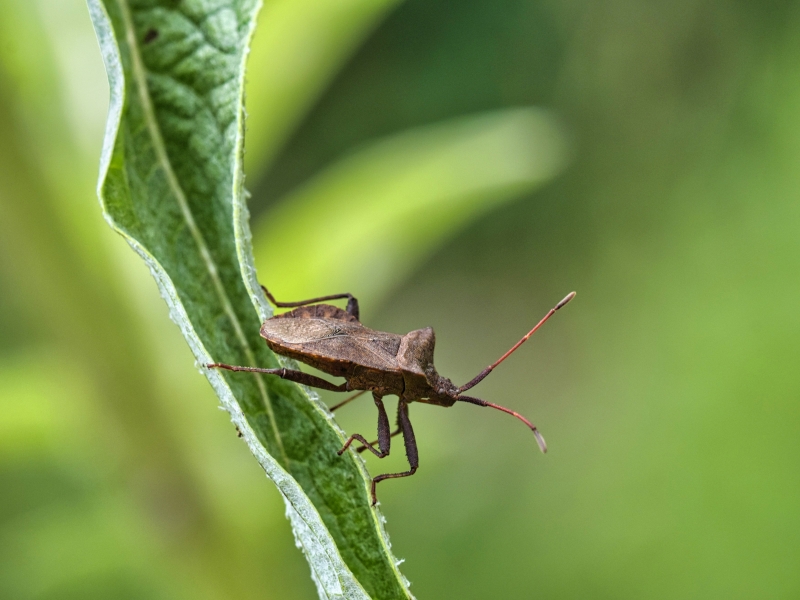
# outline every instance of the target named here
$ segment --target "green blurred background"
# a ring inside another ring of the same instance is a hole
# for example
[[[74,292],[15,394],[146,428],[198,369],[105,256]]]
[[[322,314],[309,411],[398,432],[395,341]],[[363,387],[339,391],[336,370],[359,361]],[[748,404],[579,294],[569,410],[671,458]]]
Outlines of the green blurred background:
[[[382,484],[381,499],[395,550],[418,598],[796,598],[800,593],[800,310],[800,4],[789,2],[518,0],[268,0],[249,62],[247,168],[259,276],[282,299],[349,291],[359,296],[366,325],[399,333],[431,324],[438,334],[437,368],[457,382],[466,381],[502,353],[566,292],[577,289],[579,298],[475,390],[475,395],[519,409],[540,426],[551,449],[541,457],[529,432],[512,418],[472,406],[411,406],[422,462],[415,478]],[[315,592],[275,491],[234,431],[174,326],[143,263],[104,224],[94,191],[108,95],[104,69],[82,0],[0,0],[0,597],[15,599],[313,599]],[[336,417],[347,431],[374,431],[374,408],[366,402],[349,406]],[[399,449],[387,461],[367,460],[373,474],[405,464]]]

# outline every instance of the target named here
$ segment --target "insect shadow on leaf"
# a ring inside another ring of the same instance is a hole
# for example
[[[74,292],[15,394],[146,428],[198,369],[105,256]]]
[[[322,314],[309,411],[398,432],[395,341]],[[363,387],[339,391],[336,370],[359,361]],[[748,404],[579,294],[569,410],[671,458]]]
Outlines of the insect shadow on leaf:
[[[381,459],[389,455],[392,436],[402,433],[406,454],[410,467],[409,471],[382,474],[373,478],[371,488],[372,506],[377,503],[376,486],[382,480],[413,475],[419,467],[418,451],[408,407],[412,401],[449,407],[459,401],[499,410],[518,418],[531,429],[542,452],[547,452],[546,443],[536,426],[519,413],[505,407],[463,394],[479,383],[535,333],[551,316],[575,297],[576,292],[571,292],[554,307],[524,336],[502,356],[467,383],[459,387],[437,373],[433,363],[435,336],[432,327],[424,328],[401,335],[367,329],[359,322],[359,301],[351,294],[337,294],[295,302],[278,302],[266,288],[262,287],[269,300],[277,307],[294,309],[265,320],[259,332],[274,353],[297,360],[330,375],[344,378],[345,382],[337,385],[322,378],[301,371],[283,368],[263,368],[211,363],[206,367],[273,375],[308,386],[336,392],[359,391],[330,409],[336,410],[369,391],[378,411],[378,440],[370,442],[360,434],[351,435],[337,454],[342,455],[356,440],[362,444],[356,451],[368,450]],[[388,395],[398,395],[397,428],[392,432],[382,398]],[[345,310],[323,302],[346,298],[348,302]]]

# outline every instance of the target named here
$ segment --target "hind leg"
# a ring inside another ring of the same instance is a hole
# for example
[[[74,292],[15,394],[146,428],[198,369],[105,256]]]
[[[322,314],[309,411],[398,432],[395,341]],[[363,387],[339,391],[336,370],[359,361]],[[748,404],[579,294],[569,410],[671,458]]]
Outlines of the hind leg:
[[[299,371],[283,368],[262,368],[230,365],[222,363],[211,363],[205,366],[208,368],[219,368],[231,371],[240,372],[248,372],[275,375],[284,379],[317,388],[331,391],[340,392],[350,391],[347,382],[337,385],[315,376]]]

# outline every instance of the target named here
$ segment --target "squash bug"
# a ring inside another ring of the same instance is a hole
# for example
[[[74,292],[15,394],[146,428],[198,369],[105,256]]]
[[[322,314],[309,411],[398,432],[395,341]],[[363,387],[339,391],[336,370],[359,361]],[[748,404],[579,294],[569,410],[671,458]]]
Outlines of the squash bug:
[[[357,451],[369,450],[380,459],[389,455],[391,437],[402,433],[410,469],[404,472],[381,474],[372,479],[371,493],[373,506],[377,502],[376,485],[382,480],[413,475],[417,471],[419,463],[417,446],[407,407],[412,401],[448,407],[461,402],[497,409],[516,417],[531,429],[542,452],[548,451],[545,440],[534,425],[522,415],[505,407],[463,394],[487,376],[526,341],[557,311],[575,297],[576,293],[571,292],[544,316],[529,332],[496,361],[467,383],[459,387],[437,373],[433,363],[435,337],[433,329],[429,327],[401,335],[371,330],[360,324],[358,300],[352,294],[337,294],[295,302],[279,302],[262,286],[269,300],[277,307],[294,309],[274,316],[263,323],[260,334],[273,352],[304,363],[332,376],[345,378],[345,383],[337,385],[319,377],[300,371],[283,368],[262,368],[213,363],[206,367],[273,375],[308,386],[337,392],[360,391],[330,409],[336,410],[367,391],[371,392],[378,411],[378,439],[371,443],[359,434],[352,434],[339,451],[340,456],[355,440],[363,444]],[[397,429],[392,433],[382,398],[387,395],[398,395]],[[345,310],[323,302],[346,298],[348,302]]]

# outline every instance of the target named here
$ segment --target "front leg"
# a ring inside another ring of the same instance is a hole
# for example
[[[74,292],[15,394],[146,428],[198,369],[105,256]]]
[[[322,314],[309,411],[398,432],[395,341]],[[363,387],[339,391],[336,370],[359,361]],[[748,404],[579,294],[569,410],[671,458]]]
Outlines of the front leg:
[[[398,428],[390,434],[390,437],[393,437],[401,433],[401,430]],[[367,446],[361,446],[356,449],[356,451],[360,453],[367,449]],[[378,443],[378,440],[375,441],[371,442],[370,446],[371,445]]]
[[[419,465],[418,451],[415,437],[408,413],[408,403],[401,397],[398,406],[398,425],[403,434],[406,453],[410,466],[410,470],[405,472],[385,474],[379,475],[373,478],[371,489],[373,506],[377,503],[376,490],[377,483],[386,479],[411,476],[415,473]]]
[[[371,450],[379,459],[389,455],[391,439],[390,429],[388,417],[381,396],[373,392],[374,401],[378,410],[378,443],[379,449],[377,449],[362,436],[358,434],[354,434],[350,436],[342,448],[338,451],[338,455],[344,453],[351,444],[356,440],[364,444],[363,449]],[[363,448],[359,448],[360,452]]]

